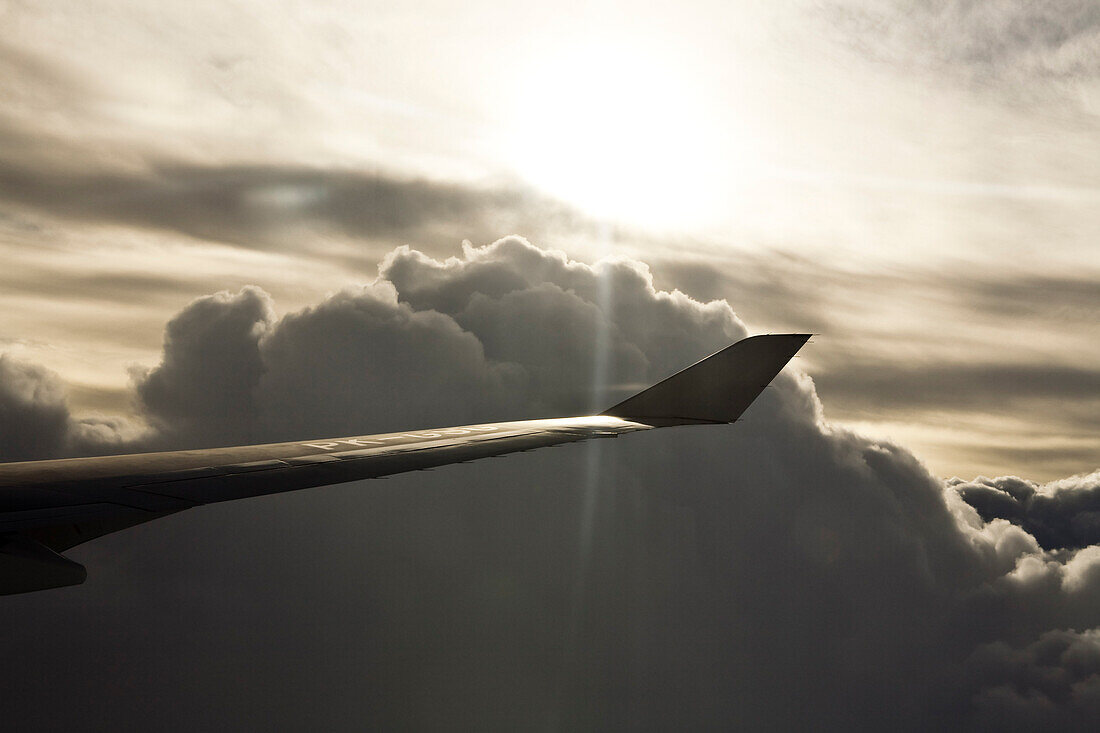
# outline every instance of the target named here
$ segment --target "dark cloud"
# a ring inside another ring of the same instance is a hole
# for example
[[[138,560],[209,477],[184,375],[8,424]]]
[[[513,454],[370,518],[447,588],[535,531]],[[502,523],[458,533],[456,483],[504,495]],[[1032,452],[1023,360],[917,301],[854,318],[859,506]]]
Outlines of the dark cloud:
[[[440,312],[417,312],[397,301],[392,287],[382,284],[339,292],[321,304],[275,320],[269,295],[256,288],[246,288],[236,294],[225,292],[195,300],[167,325],[163,362],[151,371],[135,373],[136,390],[148,417],[160,428],[159,444],[166,446],[207,446],[285,440],[306,435],[341,435],[411,428],[433,418],[466,423],[501,418],[503,405],[516,402],[514,391],[524,377],[510,363],[488,363],[478,340]],[[480,401],[465,399],[469,394],[485,395]],[[407,375],[405,380],[392,380],[397,373]]]
[[[439,227],[446,228],[449,245],[457,239],[443,223],[462,220],[467,226],[466,236],[486,233],[477,228],[497,211],[516,212],[530,206],[549,218],[571,215],[563,208],[520,188],[487,189],[336,169],[320,169],[287,165],[241,165],[201,166],[166,159],[134,139],[119,147],[109,142],[87,143],[73,129],[101,123],[119,124],[110,112],[120,93],[83,69],[72,68],[34,48],[0,40],[0,89],[4,89],[6,106],[0,112],[0,203],[28,207],[54,216],[88,222],[120,224],[178,232],[201,239],[265,248],[305,246],[298,235],[288,242],[282,231],[293,226],[313,226],[378,239],[412,236],[429,240]],[[82,125],[50,123],[71,118],[82,120]]]
[[[317,307],[292,314],[281,320],[261,345],[265,371],[258,387],[262,421],[269,436],[334,435],[406,429],[438,420],[468,423],[502,418],[515,403],[525,376],[510,363],[489,361],[479,340],[446,315],[431,311],[418,311],[398,302],[391,286],[381,284],[338,293]],[[405,374],[404,380],[393,380],[394,374]]]
[[[964,680],[981,680],[981,686],[967,685],[964,692],[973,699],[975,730],[1007,731],[1050,730],[1086,730],[1094,726],[1100,711],[1100,631],[1057,630],[1044,633],[1038,640],[1018,650],[1002,642],[987,645],[977,650],[966,662],[962,676]]]
[[[1079,401],[1091,402],[1100,399],[1100,371],[1056,365],[1038,365],[970,362],[954,363],[928,362],[906,366],[895,363],[848,363],[843,368],[821,374],[816,380],[823,392],[854,407],[884,405],[900,410],[927,409],[970,411],[977,407],[992,411],[1013,411],[1030,402],[1059,400],[1068,403]]]
[[[985,313],[1030,321],[1049,321],[1059,319],[1066,321],[1088,323],[1100,322],[1100,280],[1086,271],[1078,277],[1064,277],[1021,275],[1009,278],[968,278],[965,283],[958,283],[960,292],[966,294],[971,306]]]
[[[699,303],[680,293],[658,292],[645,266],[624,259],[592,266],[570,261],[561,253],[539,249],[515,236],[482,248],[466,247],[464,258],[440,262],[404,246],[385,259],[379,283],[337,293],[321,304],[275,320],[269,297],[256,288],[204,297],[191,304],[167,325],[162,364],[136,376],[136,389],[148,418],[161,428],[162,445],[212,445],[293,438],[305,434],[349,434],[410,428],[435,420],[465,423],[513,417],[582,413],[610,405],[623,395],[678,369],[681,365],[745,334],[745,329],[725,302]]]
[[[196,300],[168,323],[165,334],[162,364],[146,373],[135,373],[137,394],[147,414],[174,441],[201,439],[207,445],[217,445],[246,439],[253,435],[256,409],[253,392],[263,369],[259,348],[260,339],[270,328],[275,316],[270,299],[261,289],[249,287],[234,295],[224,292]]]
[[[1100,543],[1100,474],[1093,474],[1069,478],[1044,486],[1014,477],[980,478],[970,482],[954,481],[950,482],[963,499],[977,510],[985,522],[1001,518],[1022,527],[1046,549],[1078,549]]]
[[[1100,603],[1100,547],[1046,552],[1026,529],[999,517],[985,521],[957,485],[943,486],[908,450],[828,425],[810,379],[785,372],[735,426],[673,429],[406,476],[199,509],[84,545],[71,553],[93,569],[87,585],[9,599],[0,610],[4,622],[23,631],[3,637],[0,654],[22,662],[5,674],[10,718],[34,728],[97,729],[141,725],[170,730],[219,726],[284,729],[669,729],[968,730],[1005,720],[1037,730],[1046,722],[1087,729],[1093,631]],[[491,417],[589,409],[593,400],[655,380],[746,333],[726,301],[703,302],[657,289],[643,264],[619,259],[590,266],[510,237],[443,262],[404,248],[385,260],[380,281],[276,320],[265,294],[253,289],[201,298],[183,311],[168,327],[163,363],[136,383],[150,414],[164,427],[160,440],[195,441],[209,434],[354,432]],[[982,485],[1017,501],[1060,489],[1000,478]],[[55,689],[65,690],[66,706],[47,704]]]
[[[394,284],[399,298],[417,309],[434,309],[448,314],[482,340],[489,357],[514,361],[536,370],[558,361],[578,369],[605,369],[602,374],[563,374],[568,384],[583,384],[595,378],[610,385],[636,385],[649,378],[665,376],[683,366],[685,355],[698,356],[746,334],[746,329],[725,301],[698,302],[680,292],[658,291],[647,265],[623,258],[604,260],[593,266],[571,261],[562,252],[541,250],[519,237],[507,237],[480,249],[464,244],[464,257],[437,261],[405,246],[394,251],[380,266],[381,276]],[[571,409],[586,409],[573,400]],[[551,388],[560,394],[564,384]]]
[[[502,224],[527,229],[568,222],[580,227],[583,218],[568,208],[520,186],[488,188],[339,170],[281,166],[228,166],[206,167],[177,164],[155,165],[143,172],[111,172],[92,165],[92,170],[10,165],[0,168],[0,199],[61,217],[176,231],[196,238],[262,248],[305,247],[299,235],[287,240],[286,229],[296,227],[327,228],[347,235],[383,241],[396,239],[439,240],[450,246],[457,238],[452,222],[463,222],[463,236],[486,236]]]
[[[128,422],[114,418],[86,417],[75,419],[70,413],[64,383],[56,374],[40,366],[23,362],[5,354],[0,354],[0,461],[32,460],[73,455],[115,452],[131,445],[137,445],[138,431]]]
[[[36,459],[56,456],[63,453],[68,436],[69,412],[64,396],[64,386],[56,375],[38,366],[20,362],[7,355],[0,355],[0,458],[7,461]]]

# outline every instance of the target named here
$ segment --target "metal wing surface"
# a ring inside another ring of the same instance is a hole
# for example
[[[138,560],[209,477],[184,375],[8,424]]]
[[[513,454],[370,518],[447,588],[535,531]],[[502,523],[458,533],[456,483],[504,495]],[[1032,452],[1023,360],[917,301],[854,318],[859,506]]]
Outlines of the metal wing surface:
[[[807,340],[807,334],[752,336],[728,347],[598,415],[494,423],[383,434],[234,447],[0,464],[0,595],[78,584],[86,578],[85,568],[57,553],[105,534],[203,504],[378,477],[538,448],[674,425],[734,422]]]

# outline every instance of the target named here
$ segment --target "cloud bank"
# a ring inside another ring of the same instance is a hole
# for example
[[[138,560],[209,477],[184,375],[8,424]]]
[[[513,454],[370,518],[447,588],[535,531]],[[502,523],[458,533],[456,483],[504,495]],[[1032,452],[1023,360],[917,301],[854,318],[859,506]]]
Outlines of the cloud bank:
[[[521,186],[491,188],[330,169],[313,169],[295,165],[205,166],[153,161],[142,171],[64,169],[6,161],[0,173],[0,201],[63,218],[84,222],[119,224],[181,233],[196,238],[264,249],[302,249],[302,237],[288,238],[283,232],[289,228],[296,232],[308,227],[383,241],[411,235],[419,241],[436,237],[454,221],[464,221],[468,232],[490,231],[501,221],[522,222],[528,227],[568,223],[580,229],[592,224],[564,205]],[[12,143],[22,147],[24,139],[12,134]]]
[[[1077,476],[1041,485],[1015,477],[979,478],[969,483],[954,479],[948,483],[968,503],[975,508],[986,523],[1000,518],[1022,527],[1046,549],[1079,549],[1100,543],[1100,471],[1088,475]]]
[[[643,729],[787,728],[844,729],[1089,729],[1096,713],[1100,550],[1094,543],[1096,474],[1042,486],[1012,478],[940,482],[905,448],[830,426],[809,378],[790,370],[779,377],[737,425],[727,428],[681,428],[390,479],[200,509],[79,548],[95,571],[85,586],[15,599],[0,612],[42,631],[5,639],[2,650],[30,666],[6,678],[18,718],[40,725],[124,724],[138,719],[181,730],[211,722],[325,727]],[[444,261],[401,247],[383,261],[379,279],[278,319],[270,299],[256,287],[200,298],[169,322],[161,364],[135,375],[135,394],[154,431],[141,445],[173,448],[591,411],[660,378],[748,333],[729,304],[657,289],[645,263],[620,258],[587,265],[511,236]],[[38,414],[41,451],[61,449],[66,417],[57,384],[38,369],[1,362],[5,415]],[[45,671],[78,702],[64,709],[43,705]],[[92,718],[75,713],[109,694],[139,701],[123,710],[100,707]],[[105,660],[138,671],[123,677],[90,673]]]
[[[24,362],[0,353],[0,461],[19,461],[118,452],[126,448],[145,445],[140,429],[119,418],[94,416],[77,418],[70,413],[64,383],[58,375],[40,366]]]
[[[3,460],[28,460],[55,456],[61,452],[67,437],[69,414],[63,395],[63,385],[57,376],[38,366],[19,362],[6,355],[0,355],[0,449]]]

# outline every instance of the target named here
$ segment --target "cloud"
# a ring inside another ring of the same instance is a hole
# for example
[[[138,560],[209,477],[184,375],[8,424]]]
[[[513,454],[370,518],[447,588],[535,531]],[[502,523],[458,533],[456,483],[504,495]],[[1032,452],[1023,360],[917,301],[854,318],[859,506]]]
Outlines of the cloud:
[[[6,94],[0,113],[0,206],[10,211],[28,210],[63,220],[168,231],[198,239],[260,249],[333,254],[330,234],[359,240],[353,253],[340,251],[341,256],[362,258],[362,239],[391,245],[409,240],[442,250],[464,237],[487,238],[502,230],[544,231],[558,227],[591,231],[595,226],[579,212],[515,180],[463,184],[398,175],[374,166],[348,166],[348,152],[296,151],[294,140],[274,141],[268,124],[235,142],[220,129],[204,135],[206,116],[188,117],[204,103],[196,98],[192,110],[175,109],[176,100],[164,99],[164,79],[148,78],[152,88],[139,92],[129,85],[143,76],[111,77],[82,58],[70,64],[71,43],[46,53],[42,50],[57,38],[48,34],[43,47],[0,37],[0,83]],[[294,91],[269,112],[285,120],[310,106]],[[220,72],[209,89],[189,85],[185,94],[208,92],[217,108],[226,104],[228,91]],[[253,99],[236,109],[245,128],[257,121],[263,103]],[[157,128],[160,114],[174,121],[169,131]],[[362,162],[360,148],[349,158]],[[361,129],[350,136],[361,143]],[[302,161],[325,161],[316,167]]]
[[[249,286],[235,295],[225,292],[195,300],[166,325],[162,363],[148,372],[135,374],[137,394],[148,416],[169,435],[202,436],[211,444],[239,441],[252,435],[255,417],[254,388],[264,368],[259,354],[259,341],[274,321],[273,306],[265,292]]]
[[[26,460],[49,457],[60,454],[63,450],[67,439],[69,422],[69,411],[65,403],[62,383],[56,375],[38,366],[20,362],[6,355],[0,355],[0,456],[4,460]]]
[[[615,728],[973,729],[998,722],[1078,724],[1092,699],[1091,658],[1100,593],[1100,546],[1047,550],[1018,515],[988,516],[971,505],[970,488],[1019,502],[1050,493],[1067,507],[1093,489],[1088,476],[1044,488],[1013,478],[943,485],[905,448],[829,425],[810,378],[787,371],[735,426],[672,429],[405,476],[201,509],[82,546],[74,554],[95,568],[86,586],[17,599],[0,610],[0,619],[28,630],[4,640],[3,653],[27,662],[4,680],[15,700],[12,719],[87,728],[86,709],[121,689],[136,705],[97,710],[94,725],[117,727],[138,718],[182,731],[212,719],[296,727]],[[162,364],[136,378],[136,388],[163,444],[355,432],[592,409],[667,374],[748,332],[729,304],[658,289],[644,263],[622,259],[585,264],[513,236],[444,261],[401,247],[384,260],[378,280],[277,319],[270,298],[255,288],[194,301],[168,325]],[[47,707],[36,683],[47,673],[75,704]],[[124,663],[131,675],[101,673]]]
[[[901,439],[944,475],[1007,472],[1046,480],[1094,469],[1100,376],[1083,335],[1095,330],[1100,299],[1096,276],[1087,270],[1059,277],[1042,277],[1011,270],[973,266],[982,272],[960,274],[959,266],[853,267],[770,250],[765,253],[731,253],[718,262],[653,262],[659,288],[736,301],[740,317],[773,330],[807,330],[822,334],[798,361],[811,375],[834,420]],[[1017,336],[1021,327],[1033,337],[1023,346]]]
[[[1092,403],[1100,394],[1100,371],[1072,366],[970,362],[956,363],[922,363],[906,366],[888,362],[862,363],[848,362],[843,368],[823,374],[819,380],[823,390],[853,406],[866,408],[884,400],[899,410],[929,409],[971,411],[977,409],[1006,412],[1017,411],[1030,404],[1059,401],[1064,417],[1080,419],[1088,428],[1096,425],[1091,415],[1065,412],[1064,403]]]
[[[1039,322],[1054,319],[1095,322],[1100,315],[1100,282],[1086,270],[1075,277],[1067,276],[1016,275],[1009,278],[967,278],[965,283],[959,281],[960,292],[966,293],[972,306],[988,313]]]
[[[1100,710],[1100,630],[1083,631],[1057,630],[1044,633],[1039,639],[1021,648],[1014,648],[1002,641],[980,647],[966,662],[961,676],[982,681],[981,687],[970,685],[965,691],[974,698],[976,730],[1010,731],[1047,729],[1066,730],[1087,730],[1093,725]]]
[[[148,419],[161,428],[161,445],[190,446],[291,439],[304,435],[347,434],[404,429],[432,420],[467,422],[550,414],[575,414],[604,408],[629,393],[682,367],[685,358],[699,358],[747,333],[726,302],[698,303],[682,293],[657,291],[645,265],[627,260],[608,260],[593,266],[568,260],[562,252],[542,250],[515,236],[478,249],[467,244],[462,258],[439,261],[403,246],[384,260],[378,283],[342,291],[319,304],[276,320],[270,298],[256,287],[199,298],[167,324],[162,364],[135,375],[136,390]]]
[[[507,406],[517,403],[517,392],[525,376],[510,363],[489,361],[479,340],[442,313],[416,310],[398,301],[392,286],[382,283],[336,294],[318,306],[288,316],[279,322],[260,346],[266,370],[257,387],[261,421],[271,436],[334,435],[406,429],[440,420],[463,424],[507,417]],[[405,374],[404,380],[393,380],[395,374]]]
[[[0,142],[3,148],[3,159],[7,165],[30,166],[49,168],[72,160],[73,155],[84,157],[88,153],[75,151],[71,139],[71,130],[61,121],[76,115],[95,117],[95,97],[103,93],[102,85],[95,79],[86,74],[75,73],[58,65],[45,55],[17,45],[8,39],[0,39],[0,84],[5,90],[5,103],[0,110]]]
[[[488,363],[478,340],[442,313],[416,311],[398,302],[392,287],[384,283],[341,291],[320,304],[276,320],[270,296],[257,288],[247,287],[236,293],[223,292],[195,300],[167,325],[163,361],[151,370],[135,372],[135,387],[147,417],[161,429],[157,442],[160,446],[191,447],[288,440],[303,436],[358,434],[413,427],[433,418],[465,423],[501,418],[501,405],[512,395],[515,381],[523,379],[510,364]],[[486,395],[479,402],[465,399],[470,393]],[[406,379],[392,380],[400,372]]]
[[[664,377],[682,367],[685,353],[700,357],[748,333],[725,301],[700,303],[678,291],[659,291],[646,265],[626,258],[604,260],[592,266],[569,260],[563,252],[538,249],[520,237],[509,237],[482,248],[464,245],[463,257],[438,261],[406,247],[399,248],[381,262],[380,275],[395,285],[399,298],[417,309],[434,309],[449,315],[483,341],[488,357],[518,363],[542,376],[533,396],[544,399],[554,395],[556,409],[590,410],[583,387],[595,377],[627,394],[649,379]]]
[[[237,165],[205,166],[160,162],[139,171],[120,171],[92,162],[80,167],[57,170],[49,166],[9,164],[0,173],[0,200],[60,217],[88,222],[119,224],[178,232],[195,238],[259,248],[300,250],[305,246],[301,232],[310,227],[355,237],[384,241],[409,238],[454,242],[453,222],[461,221],[467,236],[486,235],[501,224],[542,229],[566,223],[579,230],[591,225],[569,208],[519,185],[493,187],[447,183],[387,175],[285,165]]]
[[[115,418],[97,417],[73,418],[67,402],[65,384],[58,375],[41,366],[24,362],[5,354],[0,354],[0,461],[34,460],[84,454],[98,454],[118,451],[130,446],[139,444],[140,430],[129,422]]]
[[[949,483],[965,501],[975,508],[986,523],[1000,518],[1022,527],[1046,549],[1079,549],[1100,543],[1100,472],[1068,478],[1042,485],[1014,477],[980,478],[970,482],[954,480]]]
[[[860,1],[827,3],[822,12],[848,35],[849,42],[871,57],[889,63],[939,71],[961,72],[977,83],[1000,82],[1068,81],[1080,78],[1093,79],[1100,75],[1100,12],[1090,0],[1062,0],[1039,3],[1020,0],[1013,2],[949,0],[925,0],[921,2],[870,3]]]

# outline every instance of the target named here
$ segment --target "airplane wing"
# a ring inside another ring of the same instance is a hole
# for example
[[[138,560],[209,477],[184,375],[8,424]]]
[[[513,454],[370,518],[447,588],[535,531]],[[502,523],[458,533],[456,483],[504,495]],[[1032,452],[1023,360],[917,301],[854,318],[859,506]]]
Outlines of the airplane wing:
[[[383,476],[537,448],[675,425],[731,423],[741,415],[810,336],[801,334],[755,336],[741,340],[598,415],[495,423],[372,435],[234,447],[0,464],[0,595],[78,584],[86,579],[86,568],[58,553],[88,540],[198,505]]]

